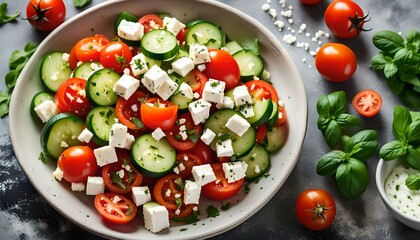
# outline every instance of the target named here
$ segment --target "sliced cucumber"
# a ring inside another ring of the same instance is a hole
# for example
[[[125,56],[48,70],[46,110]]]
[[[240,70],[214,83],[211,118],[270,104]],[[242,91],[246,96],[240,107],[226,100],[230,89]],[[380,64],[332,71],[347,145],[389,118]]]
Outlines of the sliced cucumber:
[[[232,141],[232,146],[234,153],[234,157],[241,157],[246,155],[252,149],[255,144],[256,138],[256,132],[253,127],[249,127],[247,131],[240,137],[227,128],[226,125],[227,122],[233,115],[238,114],[239,116],[243,116],[240,112],[230,109],[222,109],[212,113],[204,125],[204,129],[208,128],[213,131],[216,135],[215,139],[211,142],[210,146],[214,149],[216,144],[226,138],[231,139]]]
[[[140,47],[143,54],[148,57],[157,60],[167,60],[171,59],[176,56],[179,50],[179,45],[178,45],[176,36],[170,32],[164,29],[155,29],[148,32],[143,36]]]
[[[185,42],[187,46],[194,44],[198,44],[207,46],[207,48],[212,49],[220,49],[223,45],[223,34],[219,27],[212,23],[208,21],[196,21],[198,22],[191,23],[185,38]]]
[[[116,117],[115,112],[115,108],[110,106],[97,106],[90,110],[86,117],[86,125],[87,129],[93,133],[95,138],[93,141],[100,145],[104,145],[109,142],[109,138],[112,126],[115,122]]]
[[[260,125],[268,121],[268,120],[272,114],[273,110],[273,103],[271,99],[266,99],[268,100],[253,100],[253,106],[254,116],[246,119],[255,127]]]
[[[227,42],[225,45],[225,47],[230,54],[233,55],[238,52],[244,49],[237,43],[238,42],[232,40],[232,41]]]
[[[273,153],[281,149],[282,147],[285,143],[288,137],[288,129],[287,124],[283,124],[278,126],[275,125],[268,128],[267,135],[262,144],[266,148],[269,153]]]
[[[98,70],[91,74],[87,81],[86,86],[86,94],[89,99],[94,103],[98,105],[107,106],[114,105],[117,101],[119,97],[113,90],[115,83],[120,79],[121,75],[111,69],[107,68],[103,68]]]
[[[64,53],[58,51],[54,51],[45,55],[43,59],[42,59],[40,71],[42,81],[47,88],[55,93],[57,91],[62,82],[66,80],[71,76],[72,70],[69,65],[68,61],[63,58]]]
[[[114,27],[114,31],[117,36],[118,34],[118,27],[123,19],[124,20],[131,22],[136,22],[138,21],[138,17],[127,11],[122,11],[118,16],[115,22]],[[125,43],[130,46],[138,46],[140,45],[140,41],[134,41],[125,39],[119,36],[119,39]]]
[[[73,70],[72,77],[85,79],[87,80],[92,73],[97,70],[104,67],[98,62],[84,62],[75,69]]]
[[[267,121],[268,124],[273,124],[278,119],[279,113],[279,107],[278,103],[274,102],[273,103],[273,108],[272,113],[268,120]]]
[[[237,160],[247,163],[248,166],[245,175],[246,179],[251,180],[258,178],[264,174],[266,173],[270,166],[270,156],[267,150],[262,146],[258,144],[256,144],[253,148],[247,155]]]
[[[244,81],[248,81],[254,79],[257,77],[259,78],[263,72],[264,68],[264,64],[262,58],[254,53],[253,51],[249,50],[243,50],[238,52],[233,55],[234,58],[238,64],[240,69],[241,80]]]
[[[72,146],[80,145],[81,143],[77,138],[84,129],[84,121],[78,117],[69,113],[61,113],[54,116],[49,119],[44,126],[41,132],[41,144],[45,153],[52,158],[57,159],[64,150],[69,147]]]
[[[38,117],[38,116],[34,109],[38,106],[43,102],[47,100],[55,101],[54,100],[54,95],[48,92],[42,91],[40,92],[39,92],[33,97],[31,102],[31,106],[30,110],[32,115]]]
[[[134,166],[146,176],[151,177],[157,178],[162,176],[172,170],[176,163],[176,151],[168,142],[164,137],[158,141],[153,138],[151,134],[144,134],[137,139],[134,143],[131,150],[132,162]]]

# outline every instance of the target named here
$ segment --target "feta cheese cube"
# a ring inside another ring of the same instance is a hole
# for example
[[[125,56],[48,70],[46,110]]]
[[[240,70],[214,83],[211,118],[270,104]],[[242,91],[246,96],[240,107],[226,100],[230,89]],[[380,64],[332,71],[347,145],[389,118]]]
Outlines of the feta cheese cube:
[[[58,108],[54,102],[55,101],[50,100],[46,100],[34,108],[35,111],[43,123],[47,122],[50,118],[58,114],[59,112]]]
[[[136,91],[140,84],[139,80],[129,75],[125,74],[123,74],[118,81],[114,84],[113,89],[114,92],[118,95],[122,97],[127,100],[132,94]]]
[[[185,57],[181,57],[172,63],[172,67],[174,71],[183,77],[185,77],[193,68],[194,70],[194,64],[191,58]]]
[[[190,85],[184,82],[182,82],[178,89],[179,93],[180,94],[190,100],[192,100],[194,97],[192,89]]]
[[[148,206],[144,205],[143,208],[143,212],[145,227],[147,229],[153,233],[156,233],[170,226],[169,219],[169,215],[168,211],[165,206],[158,205]]]
[[[177,36],[180,31],[184,28],[186,27],[186,25],[179,21],[174,17],[164,17],[163,22],[163,24],[164,28],[165,28],[176,36]]]
[[[205,164],[203,165],[193,166],[192,170],[192,174],[195,181],[199,186],[203,186],[207,184],[208,183],[215,181],[217,179],[212,168],[210,164]]]
[[[235,102],[236,105],[239,106],[252,103],[252,100],[247,88],[245,85],[243,85],[241,86],[235,87],[233,91],[233,94]]]
[[[228,180],[228,183],[231,183],[239,180],[245,177],[246,167],[247,169],[247,165],[246,163],[241,161],[236,161],[238,162],[233,162],[223,163],[222,165],[225,176]]]
[[[210,113],[211,103],[203,99],[200,99],[190,103],[188,106],[188,108],[190,112],[194,122],[196,125],[203,122],[209,117]]]
[[[174,81],[170,79],[169,80],[162,84],[162,86],[155,92],[164,100],[170,99],[168,98],[173,95],[173,93],[177,90],[178,86],[178,84]]]
[[[217,157],[229,157],[233,156],[234,152],[233,150],[232,143],[231,139],[227,139],[227,140],[219,142],[216,145],[216,151]]]
[[[91,132],[86,128],[79,134],[79,136],[77,137],[79,141],[87,143],[89,143],[93,136],[93,133]]]
[[[224,108],[233,109],[235,105],[234,104],[233,100],[229,97],[228,96],[224,96],[223,98],[223,102],[222,103],[218,103],[216,104],[216,108],[220,109]]]
[[[191,44],[189,48],[189,57],[194,61],[192,62],[196,65],[208,62],[210,62],[210,57],[208,52],[208,48],[206,46],[198,44]]]
[[[108,164],[113,163],[118,161],[117,155],[114,147],[108,145],[95,149],[94,150],[94,154],[96,158],[97,164],[97,165],[101,167]]]
[[[206,83],[204,87],[202,96],[205,100],[209,102],[222,103],[224,99],[224,96],[225,82],[213,79],[210,78]]]
[[[235,114],[227,121],[226,126],[227,128],[236,134],[241,137],[249,128],[251,126],[249,122],[245,119],[237,114]]]
[[[131,149],[132,146],[135,140],[135,137],[129,133],[127,133],[126,138],[125,144],[124,147],[126,149]]]
[[[102,177],[96,176],[89,176],[87,180],[86,194],[89,195],[96,195],[102,193],[104,193],[105,187],[104,180]]]
[[[117,28],[117,35],[122,38],[133,41],[136,41],[141,40],[144,34],[144,26],[138,22],[133,22],[123,19],[120,23]]]
[[[243,114],[245,118],[249,118],[254,116],[255,115],[254,112],[253,108],[251,104],[248,104],[240,106],[239,111]]]
[[[184,190],[184,198],[183,200],[184,204],[199,204],[200,195],[201,191],[201,186],[200,186],[195,182],[188,180],[185,181]]]
[[[143,205],[144,203],[149,202],[152,200],[151,194],[149,188],[146,186],[139,186],[135,187],[132,187],[132,198],[134,202],[137,206]]]
[[[162,138],[166,136],[166,135],[160,127],[156,128],[152,133],[153,134],[151,134],[154,139],[158,141]]]
[[[71,183],[71,190],[74,191],[84,191],[85,189],[85,184],[81,182],[82,183]]]
[[[166,72],[156,65],[153,65],[144,75],[141,81],[143,84],[150,92],[155,93],[163,84],[169,80],[171,80]]]
[[[133,57],[129,64],[131,69],[131,70],[135,76],[138,76],[145,73],[149,70],[145,57],[143,53],[139,53]]]
[[[211,129],[207,128],[203,131],[203,133],[200,138],[204,143],[208,145],[213,141],[216,136],[216,135]]]
[[[115,147],[124,148],[126,140],[126,136],[128,132],[128,128],[124,124],[118,123],[114,123],[111,128],[109,140],[109,145],[113,147]]]
[[[53,176],[59,181],[61,181],[63,177],[64,174],[62,170],[61,170],[58,166],[54,172],[53,171]]]

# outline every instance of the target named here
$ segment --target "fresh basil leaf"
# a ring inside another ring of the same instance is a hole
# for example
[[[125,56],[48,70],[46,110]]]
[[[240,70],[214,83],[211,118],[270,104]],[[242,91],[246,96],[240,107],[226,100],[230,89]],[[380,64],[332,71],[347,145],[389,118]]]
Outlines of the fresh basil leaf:
[[[420,111],[410,111],[410,116],[411,114],[412,121],[416,121],[420,120]]]
[[[324,136],[328,145],[330,148],[334,148],[339,143],[341,135],[341,129],[337,122],[335,120],[331,120],[327,128],[324,133]]]
[[[15,22],[17,17],[20,15],[20,10],[17,10],[14,14],[8,15],[7,12],[7,3],[1,3],[0,6],[0,26],[1,26],[9,22]]]
[[[400,93],[404,90],[406,83],[402,81],[397,77],[399,76],[393,76],[395,77],[388,78],[386,79],[387,83],[387,84],[392,92],[393,93],[397,95],[402,94]]]
[[[394,61],[400,63],[412,63],[414,59],[414,52],[409,49],[405,48],[401,48],[395,53],[394,57]]]
[[[398,68],[396,64],[392,63],[387,63],[386,65],[385,63],[384,70],[384,74],[386,78],[390,78],[394,77],[397,73],[398,72]]]
[[[407,84],[406,84],[404,89],[403,90],[399,95],[399,97],[402,103],[407,106],[416,109],[420,109],[420,93],[412,89],[415,89],[413,88]]]
[[[0,92],[0,118],[1,118],[7,115],[9,111],[10,95]]]
[[[322,131],[323,132],[327,129],[329,124],[331,120],[330,118],[319,115],[317,125],[318,125],[318,129]]]
[[[407,163],[409,167],[414,168],[412,169],[420,170],[420,151],[410,146],[411,147],[408,147]]]
[[[399,140],[394,140],[383,145],[379,151],[379,155],[382,159],[387,160],[394,160],[401,157],[405,155],[407,151],[407,148],[403,146],[403,143]]]
[[[77,8],[81,8],[89,4],[90,2],[91,4],[91,0],[74,0],[74,6]]]
[[[341,128],[345,128],[353,126],[357,126],[361,124],[362,123],[360,119],[357,117],[353,115],[347,113],[343,113],[339,115],[338,115],[336,119],[336,120],[338,124]]]
[[[331,109],[329,101],[326,95],[321,95],[318,100],[317,103],[317,111],[320,117],[321,116],[327,118],[328,118],[332,115],[330,115]]]
[[[420,48],[420,32],[416,30],[412,29],[414,30],[410,30],[406,35],[406,39],[407,43],[411,44],[417,47],[418,48]]]
[[[407,178],[406,179],[405,183],[407,187],[411,190],[420,190],[420,176],[418,175],[413,174],[409,174]]]
[[[335,176],[338,189],[345,198],[349,199],[353,199],[359,196],[366,190],[368,183],[368,171],[364,163],[354,158],[350,158],[347,162],[341,163],[337,169],[336,176]]]
[[[372,39],[374,45],[379,49],[385,52],[393,54],[397,52],[400,49],[404,47],[404,40],[398,33],[388,30],[383,30],[374,34],[373,38]]]
[[[215,207],[213,205],[209,205],[206,209],[207,215],[208,217],[212,217],[214,218],[220,215],[219,210]]]
[[[345,161],[346,154],[342,151],[338,150],[334,150],[324,155],[318,162],[316,168],[317,174],[323,176],[329,176],[334,175],[339,165],[344,161]]]
[[[418,140],[420,140],[420,120],[416,120],[416,121],[411,122],[407,130],[407,138],[408,142],[412,142]]]
[[[341,114],[346,112],[346,102],[347,104],[346,97],[346,93],[343,91],[337,91],[327,95],[327,96],[330,106],[330,115],[333,116],[337,116]]]
[[[379,53],[373,57],[371,61],[371,66],[373,70],[382,70],[384,69],[386,64],[391,63],[392,63],[393,59],[389,57],[385,56],[381,53]]]
[[[394,136],[399,140],[406,140],[406,132],[408,128],[412,121],[410,113],[408,109],[402,106],[394,106],[393,117],[393,127],[392,131]]]
[[[346,145],[344,147],[344,151],[350,154],[348,155],[352,157],[361,160],[365,160],[371,157],[372,157],[376,150],[378,145],[378,135],[376,130],[363,130],[355,134],[347,141],[346,140]]]

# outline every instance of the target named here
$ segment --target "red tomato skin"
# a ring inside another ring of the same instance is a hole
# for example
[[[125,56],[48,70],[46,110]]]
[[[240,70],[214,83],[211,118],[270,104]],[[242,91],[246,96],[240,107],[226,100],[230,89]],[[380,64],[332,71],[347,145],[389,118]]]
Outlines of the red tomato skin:
[[[225,91],[232,89],[238,85],[240,81],[240,71],[239,66],[234,58],[227,52],[223,50],[213,49],[209,50],[210,62],[206,63],[206,68],[203,72],[207,77],[218,80],[226,82]]]
[[[194,147],[188,151],[196,155],[202,160],[202,164],[209,164],[213,162],[214,151],[206,144],[200,139],[196,142],[196,143]]]
[[[117,101],[115,109],[116,109],[116,115],[118,119],[122,124],[126,125],[129,129],[134,130],[145,130],[147,129],[146,125],[141,128],[135,124],[132,120],[133,117],[140,120],[141,118],[140,108],[141,104],[141,100],[145,99],[147,98],[147,94],[142,91],[138,90],[137,90],[127,100],[122,97],[120,97]]]
[[[105,221],[116,224],[125,224],[133,220],[137,213],[138,209],[134,202],[129,199],[123,195],[111,193],[107,193],[101,194],[96,195],[94,201],[94,205],[97,210]],[[109,209],[113,210],[113,214],[109,213]],[[129,211],[131,211],[129,215],[125,214]],[[117,201],[114,199],[120,199]]]
[[[308,5],[314,5],[318,4],[323,0],[300,0],[301,3]]]
[[[380,94],[372,90],[366,89],[368,90],[363,90],[356,94],[353,99],[352,101],[352,105],[357,112],[361,115],[365,117],[372,117],[376,115],[377,115],[381,108],[383,100]]]
[[[322,230],[326,228],[331,225],[335,218],[336,212],[336,205],[334,200],[328,192],[324,190],[320,189],[309,189],[300,193],[296,200],[295,209],[297,218],[302,225],[309,229],[314,230]],[[314,215],[316,209],[322,212],[325,219],[320,215]]]
[[[342,82],[347,80],[351,78],[355,72],[357,68],[357,61],[356,57],[354,53],[350,48],[343,44],[339,43],[327,43],[320,48],[315,57],[315,64],[318,71],[323,78],[329,81],[334,82]]]
[[[330,30],[336,37],[343,38],[354,38],[358,36],[362,30],[364,32],[363,26],[366,21],[362,21],[359,23],[355,23],[348,18],[352,18],[356,17],[360,19],[364,17],[364,14],[362,9],[358,4],[353,1],[349,0],[335,0],[328,6],[324,14],[324,19],[327,26]]]
[[[66,6],[62,0],[30,0],[27,5],[26,10],[26,15],[28,20],[33,27],[39,30],[44,31],[50,32],[56,28],[62,23],[63,23],[66,15]]]
[[[79,78],[69,78],[62,83],[58,89],[55,95],[55,101],[61,113],[62,112],[69,112],[74,114],[78,116],[85,116],[89,112],[93,105],[85,95],[79,92],[85,90],[86,80]]]
[[[96,162],[96,158],[93,151],[90,147],[86,146],[72,146],[63,151],[63,152],[58,159],[57,165],[64,173],[63,177],[67,182],[76,183],[82,182],[86,182],[88,177],[94,175],[98,172],[99,168]]]
[[[146,33],[154,29],[161,28],[163,25],[163,21],[158,15],[154,14],[146,14],[137,21],[142,24],[144,27],[144,33]]]
[[[157,98],[150,98],[141,104],[140,110],[140,114],[143,122],[148,128],[155,129],[159,127],[163,130],[167,130],[171,128],[175,123],[177,118],[178,106],[169,101],[165,101],[161,99]],[[153,104],[158,101],[166,107],[159,107],[152,105],[148,105],[151,103]]]
[[[122,42],[118,41],[114,42],[110,42],[101,50],[100,55],[100,63],[106,68],[110,68],[121,74],[122,74],[124,69],[128,67],[130,62],[132,58],[132,54],[130,49],[128,45]]]

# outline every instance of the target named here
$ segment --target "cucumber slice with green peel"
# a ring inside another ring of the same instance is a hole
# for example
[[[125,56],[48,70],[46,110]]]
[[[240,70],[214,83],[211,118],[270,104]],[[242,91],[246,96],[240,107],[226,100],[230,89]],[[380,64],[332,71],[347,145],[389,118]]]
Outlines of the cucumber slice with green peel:
[[[88,79],[85,87],[87,98],[97,105],[106,106],[114,105],[117,101],[119,97],[113,90],[115,83],[120,79],[121,75],[113,70],[108,68],[104,68],[96,71],[91,74]]]
[[[256,132],[253,126],[249,127],[245,133],[240,137],[226,127],[226,124],[230,118],[236,114],[243,117],[241,113],[235,110],[231,109],[222,109],[212,113],[203,126],[205,130],[207,128],[213,131],[216,135],[215,139],[211,143],[210,145],[212,149],[216,149],[216,144],[227,139],[231,139],[232,143],[232,147],[234,152],[234,157],[240,157],[244,156],[250,152],[255,144],[256,140]]]
[[[272,114],[273,110],[273,103],[271,99],[266,99],[268,100],[253,100],[253,106],[254,116],[246,119],[251,123],[251,125],[255,127],[267,122]]]
[[[253,51],[249,50],[243,50],[234,54],[233,57],[235,59],[239,66],[241,79],[243,81],[247,81],[255,79],[255,76],[259,78],[262,74],[264,70],[264,64],[262,58],[254,53]]]
[[[37,114],[34,109],[38,106],[43,102],[47,100],[55,101],[54,100],[54,95],[48,92],[42,91],[40,92],[39,92],[32,98],[31,103],[31,107],[30,109],[32,116],[37,116],[35,117],[39,118]]]
[[[68,61],[63,58],[64,53],[58,51],[54,51],[45,55],[42,60],[40,69],[40,73],[43,84],[50,90],[53,92],[56,92],[61,84],[71,76],[72,70],[69,65]]]
[[[225,44],[225,47],[230,54],[233,55],[238,52],[244,49],[235,41],[230,41]]]
[[[147,57],[157,60],[167,60],[171,59],[176,56],[179,50],[179,47],[176,36],[170,32],[164,29],[155,29],[146,33],[143,37],[140,44],[141,52]]]
[[[185,38],[185,42],[187,46],[192,44],[196,44],[205,45],[209,49],[219,49],[223,46],[223,42],[224,37],[222,32],[219,27],[209,21],[205,21],[201,20],[203,21],[199,21],[189,24],[193,26],[188,27],[188,31]]]
[[[273,102],[273,108],[272,113],[268,120],[267,121],[268,124],[273,124],[278,119],[279,113],[279,107],[278,103]]]
[[[115,122],[116,117],[115,112],[115,108],[110,106],[96,106],[87,113],[86,120],[86,125],[87,129],[93,133],[95,138],[94,142],[100,145],[104,145],[109,142],[109,138],[111,131],[112,126]]]
[[[97,70],[103,68],[101,64],[98,62],[84,62],[75,69],[73,70],[72,77],[85,79],[87,80],[92,73]]]
[[[165,138],[158,140],[154,139],[151,134],[144,134],[137,139],[134,143],[131,150],[132,162],[134,166],[146,176],[155,178],[159,178],[172,170],[176,164],[176,151],[169,143]]]
[[[41,145],[43,148],[44,153],[53,158],[58,159],[61,153],[68,147],[73,146],[80,145],[81,143],[77,138],[84,129],[84,121],[78,117],[69,113],[61,113],[54,116],[49,119],[44,126],[41,132]]]
[[[288,128],[287,124],[282,124],[278,126],[277,125],[271,126],[267,128],[267,135],[262,144],[267,150],[270,154],[276,152],[282,148],[282,147],[285,143],[288,137]]]
[[[238,159],[238,161],[242,161],[248,164],[247,169],[245,173],[245,178],[248,180],[253,180],[258,178],[266,173],[270,167],[270,156],[267,150],[262,146],[258,144],[256,144],[250,152],[245,156]]]

